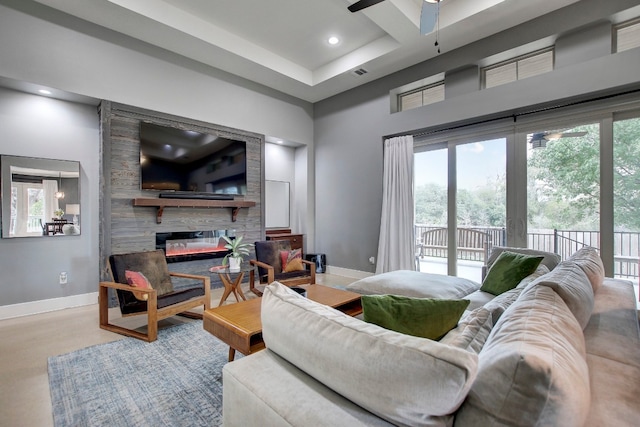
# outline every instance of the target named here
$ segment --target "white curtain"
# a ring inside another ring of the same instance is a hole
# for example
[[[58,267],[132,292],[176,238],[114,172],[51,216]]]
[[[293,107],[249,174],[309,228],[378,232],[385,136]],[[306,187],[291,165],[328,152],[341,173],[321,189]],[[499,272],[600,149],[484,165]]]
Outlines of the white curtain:
[[[413,136],[402,136],[385,140],[384,147],[383,199],[376,274],[397,270],[415,270],[414,208],[413,185]]]
[[[58,190],[58,185],[57,181],[53,180],[43,180],[44,199],[43,214],[43,222],[50,222],[54,216],[54,212],[59,209],[59,202],[55,195]]]

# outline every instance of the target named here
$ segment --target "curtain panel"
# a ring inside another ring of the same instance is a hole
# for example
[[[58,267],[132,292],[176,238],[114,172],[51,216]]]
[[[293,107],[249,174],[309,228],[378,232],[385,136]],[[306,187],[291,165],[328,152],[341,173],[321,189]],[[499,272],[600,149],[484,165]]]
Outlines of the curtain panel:
[[[415,270],[414,211],[413,180],[413,136],[401,136],[385,140],[384,147],[383,198],[376,274],[398,270]]]

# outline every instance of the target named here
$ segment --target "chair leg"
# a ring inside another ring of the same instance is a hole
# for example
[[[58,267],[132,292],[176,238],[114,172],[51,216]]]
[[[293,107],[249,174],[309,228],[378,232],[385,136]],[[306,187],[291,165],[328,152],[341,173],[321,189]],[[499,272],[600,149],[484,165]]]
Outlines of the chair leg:
[[[157,340],[157,311],[154,313],[155,323],[151,324],[150,322],[148,325],[148,333],[144,334],[140,332],[109,323],[108,298],[108,288],[104,286],[99,286],[99,327],[105,330],[149,342]],[[148,320],[149,322],[151,317],[149,313]]]
[[[150,297],[147,303],[147,311],[148,323],[147,328],[148,342],[151,342],[157,340],[158,328],[157,303],[157,298]]]
[[[249,285],[250,291],[254,293],[256,296],[261,297],[263,294],[263,292],[256,288],[255,285],[255,275],[254,270],[251,270],[250,273]]]

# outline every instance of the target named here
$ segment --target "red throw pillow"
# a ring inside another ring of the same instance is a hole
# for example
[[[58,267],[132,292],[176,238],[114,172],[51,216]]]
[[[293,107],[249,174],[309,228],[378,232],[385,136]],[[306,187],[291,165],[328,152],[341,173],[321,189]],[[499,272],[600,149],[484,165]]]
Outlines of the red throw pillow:
[[[296,249],[289,251],[280,251],[282,270],[283,273],[297,271],[306,270],[302,262],[301,251],[300,249]]]
[[[147,278],[140,272],[125,270],[125,276],[129,285],[133,287],[144,289],[153,289]],[[141,301],[148,301],[148,295],[147,293],[132,291],[135,298]]]

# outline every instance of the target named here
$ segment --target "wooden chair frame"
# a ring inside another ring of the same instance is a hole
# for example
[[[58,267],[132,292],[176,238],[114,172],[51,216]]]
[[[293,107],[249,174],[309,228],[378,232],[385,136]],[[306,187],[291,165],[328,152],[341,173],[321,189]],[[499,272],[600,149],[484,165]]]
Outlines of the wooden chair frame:
[[[149,342],[157,340],[158,326],[158,321],[176,315],[180,315],[191,318],[202,319],[202,314],[187,311],[193,308],[203,305],[205,310],[209,309],[211,304],[210,289],[210,278],[205,276],[187,274],[181,273],[169,272],[170,276],[190,279],[201,280],[204,291],[204,296],[196,297],[158,309],[157,306],[158,290],[134,288],[131,286],[113,282],[100,282],[99,287],[99,320],[100,328],[113,332],[129,336]],[[136,330],[127,328],[113,324],[109,322],[109,302],[108,289],[120,290],[130,292],[134,291],[148,294],[147,307],[147,311],[123,315],[121,317],[127,317],[145,314],[147,315],[147,333],[145,334]]]
[[[305,260],[301,260],[303,264],[309,265],[309,275],[305,276],[279,280],[278,281],[288,286],[293,286],[303,284],[316,284],[316,266],[315,262]],[[250,260],[250,264],[267,270],[267,285],[275,281],[275,270],[273,266],[257,260],[253,259]],[[255,269],[250,270],[250,289],[256,296],[262,296],[263,290],[255,286]]]

